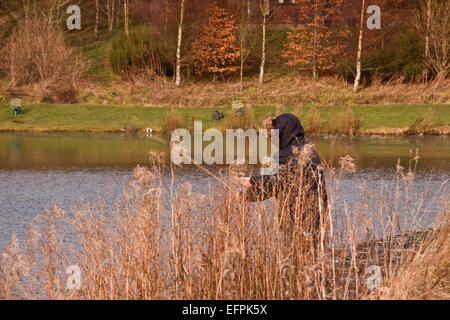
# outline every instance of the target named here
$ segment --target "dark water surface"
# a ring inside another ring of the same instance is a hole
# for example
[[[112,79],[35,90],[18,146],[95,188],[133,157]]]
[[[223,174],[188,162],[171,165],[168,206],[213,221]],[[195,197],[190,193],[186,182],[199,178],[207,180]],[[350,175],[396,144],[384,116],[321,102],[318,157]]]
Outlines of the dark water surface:
[[[0,134],[0,252],[14,233],[22,237],[33,218],[54,205],[67,210],[85,201],[96,201],[103,197],[110,205],[120,196],[124,187],[132,177],[133,168],[139,165],[148,165],[148,151],[167,151],[167,145],[160,142],[161,138],[153,139],[142,137],[126,137],[122,135],[60,134],[45,134],[33,135],[21,134]],[[421,212],[430,222],[435,215],[437,200],[448,197],[448,188],[445,182],[450,176],[450,137],[444,137],[336,137],[312,136],[308,139],[316,145],[323,159],[337,165],[339,158],[348,154],[353,157],[359,168],[358,174],[347,174],[342,178],[340,187],[336,195],[340,204],[348,203],[356,205],[362,195],[354,194],[355,186],[367,190],[375,190],[392,187],[395,179],[395,165],[400,157],[402,166],[407,168],[410,160],[418,150],[420,158],[417,168],[412,193],[425,200]],[[178,181],[189,181],[197,192],[207,192],[207,175],[198,169],[190,167],[181,169]],[[169,184],[169,176],[164,183]]]

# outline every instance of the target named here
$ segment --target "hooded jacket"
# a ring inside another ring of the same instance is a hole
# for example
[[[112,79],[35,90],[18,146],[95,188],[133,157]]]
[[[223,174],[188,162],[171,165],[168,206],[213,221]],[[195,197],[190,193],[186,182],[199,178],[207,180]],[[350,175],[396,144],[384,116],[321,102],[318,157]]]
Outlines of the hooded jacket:
[[[279,130],[279,170],[275,175],[259,176],[251,176],[251,186],[247,191],[246,198],[250,201],[264,200],[273,196],[289,211],[290,217],[293,223],[297,217],[301,217],[303,221],[307,216],[312,219],[312,224],[316,227],[318,226],[320,213],[327,208],[327,197],[325,187],[325,181],[319,156],[315,149],[309,144],[304,135],[305,133],[300,121],[295,115],[286,113],[280,115],[272,121],[273,127]]]

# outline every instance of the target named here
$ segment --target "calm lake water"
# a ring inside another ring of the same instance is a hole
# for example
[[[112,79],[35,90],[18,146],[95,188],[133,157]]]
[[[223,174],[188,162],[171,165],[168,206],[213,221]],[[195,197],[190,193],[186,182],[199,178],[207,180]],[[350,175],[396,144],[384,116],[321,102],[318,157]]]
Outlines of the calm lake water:
[[[67,210],[83,202],[104,199],[111,205],[120,195],[124,187],[132,177],[133,168],[139,165],[148,165],[148,151],[167,151],[167,145],[160,142],[161,138],[153,139],[145,137],[128,137],[120,135],[62,134],[0,134],[0,252],[9,241],[14,232],[21,238],[34,217],[55,205]],[[343,177],[338,192],[339,203],[356,204],[362,195],[354,192],[356,185],[371,191],[392,186],[395,175],[395,166],[399,157],[403,166],[407,168],[410,159],[418,149],[420,158],[416,173],[414,186],[412,192],[426,200],[421,211],[428,220],[432,220],[436,211],[437,199],[448,198],[448,185],[444,182],[450,178],[450,137],[340,137],[310,136],[309,140],[315,144],[323,159],[336,165],[340,157],[348,154],[354,158],[359,168],[358,174],[348,174]],[[189,181],[197,192],[207,192],[206,175],[200,169],[184,167],[177,176],[178,181]]]

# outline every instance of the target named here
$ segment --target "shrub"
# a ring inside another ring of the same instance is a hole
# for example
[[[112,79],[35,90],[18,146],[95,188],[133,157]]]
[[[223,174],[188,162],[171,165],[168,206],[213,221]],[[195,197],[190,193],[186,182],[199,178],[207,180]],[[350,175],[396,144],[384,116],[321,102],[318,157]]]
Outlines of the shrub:
[[[134,115],[130,122],[128,122],[125,126],[125,132],[129,134],[136,134],[138,132],[137,119]]]
[[[383,81],[387,81],[395,77],[401,77],[406,81],[412,81],[416,80],[422,76],[425,70],[425,64],[423,54],[424,50],[419,35],[415,31],[410,29],[402,32],[391,39],[384,48],[377,49],[362,56],[362,78],[369,81],[376,77]],[[338,74],[348,81],[353,81],[356,73],[356,67],[354,63],[344,62],[338,68]]]
[[[162,76],[168,74],[173,74],[173,65],[168,53],[162,47],[162,43],[153,29],[147,26],[140,26],[131,30],[129,37],[124,33],[119,34],[112,42],[109,58],[112,68],[115,73],[120,74],[125,79],[130,79],[135,76],[143,75],[151,77],[158,75]]]
[[[422,133],[430,133],[435,126],[435,124],[430,113],[426,113],[415,120],[414,122],[408,129],[405,133],[408,135],[416,135]]]
[[[64,35],[58,26],[39,16],[34,16],[29,18],[27,25],[23,24],[19,24],[7,40],[5,45],[0,54],[1,69],[6,69],[9,79],[11,87],[24,86],[33,84],[42,89],[61,86],[62,85],[75,87],[86,67],[86,63],[80,55],[76,55],[73,50],[67,47],[64,42]]]
[[[317,108],[313,106],[309,110],[306,119],[306,131],[309,133],[319,133],[320,131],[321,121],[320,114]]]
[[[341,111],[334,118],[334,120],[329,122],[329,132],[334,133],[352,135],[359,129],[360,125],[360,120],[356,118],[354,113],[350,106],[346,106],[348,107],[343,107]]]
[[[46,94],[43,99],[46,102],[50,103],[69,104],[75,104],[78,102],[77,95],[78,93],[76,89],[71,85],[63,85],[59,86],[56,86],[49,88],[49,92],[47,96]]]
[[[176,129],[180,127],[181,121],[178,114],[173,110],[171,110],[166,116],[164,119],[164,123],[162,129],[162,133],[165,134],[170,134]]]
[[[236,115],[232,109],[231,114],[230,114],[225,122],[224,128],[227,129],[241,129],[245,130],[253,128],[255,128],[254,121],[253,109],[252,106],[248,105],[244,108],[244,111],[242,115]]]

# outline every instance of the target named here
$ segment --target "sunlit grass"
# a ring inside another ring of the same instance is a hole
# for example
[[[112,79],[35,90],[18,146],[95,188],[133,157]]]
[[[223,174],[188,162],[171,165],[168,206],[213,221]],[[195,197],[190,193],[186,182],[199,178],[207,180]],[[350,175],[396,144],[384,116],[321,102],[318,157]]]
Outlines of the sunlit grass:
[[[135,119],[137,128],[142,130],[147,127],[151,127],[156,131],[161,131],[164,125],[164,120],[169,112],[173,111],[178,114],[180,119],[201,120],[205,129],[214,127],[219,129],[223,128],[231,114],[231,106],[209,107],[146,107],[137,105],[127,106],[79,105],[62,105],[24,104],[22,108],[23,114],[16,119],[13,114],[11,108],[7,105],[0,106],[0,130],[51,131],[90,131],[94,132],[113,131],[123,131],[126,125]],[[416,120],[426,114],[430,115],[436,127],[448,126],[450,115],[450,105],[360,105],[351,107],[355,116],[360,122],[360,132],[389,132],[389,129],[399,129],[399,133],[406,131]],[[319,132],[328,134],[336,118],[341,113],[342,108],[337,106],[314,106],[320,114],[321,124]],[[262,120],[268,116],[277,112],[276,105],[252,105],[253,117],[256,127],[262,127]],[[308,131],[306,119],[311,106],[303,106],[299,116]],[[213,120],[213,113],[217,109],[225,114],[225,119]],[[283,112],[294,112],[298,111],[298,106],[286,106]]]

